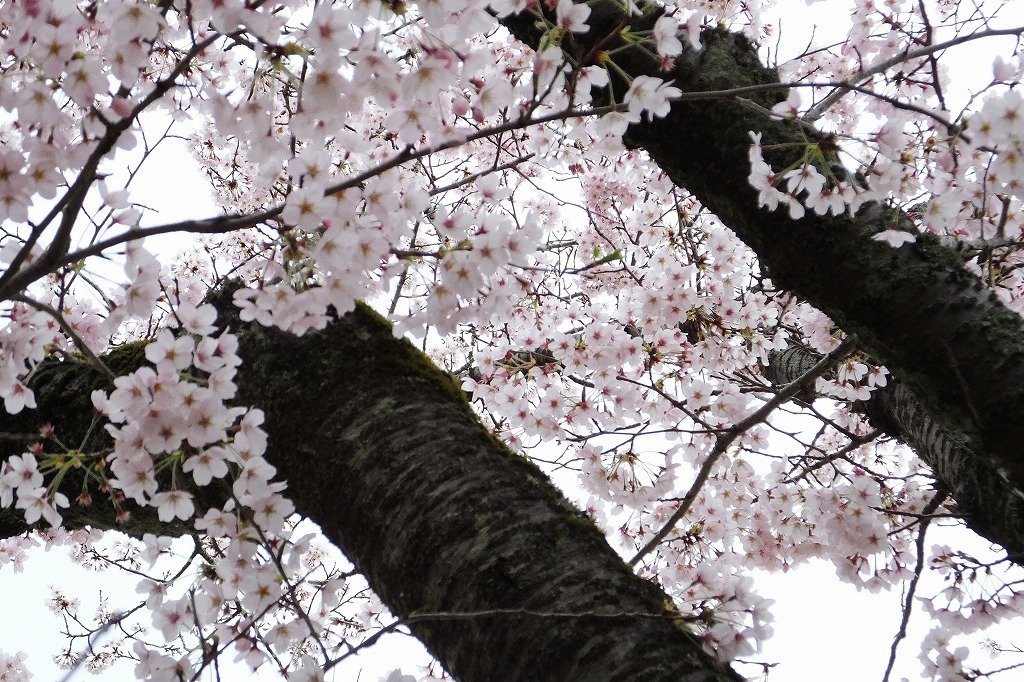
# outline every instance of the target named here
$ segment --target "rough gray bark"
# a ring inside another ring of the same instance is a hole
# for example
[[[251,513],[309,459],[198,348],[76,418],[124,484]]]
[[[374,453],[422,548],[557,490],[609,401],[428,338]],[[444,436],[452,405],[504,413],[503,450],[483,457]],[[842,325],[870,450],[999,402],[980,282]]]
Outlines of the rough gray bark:
[[[786,145],[792,151],[808,140],[828,143],[790,122],[772,120],[763,112],[786,96],[780,91],[734,97],[696,98],[676,102],[667,117],[630,126],[624,139],[629,146],[644,149],[672,179],[710,209],[752,249],[775,284],[799,295],[826,313],[865,350],[878,359],[913,393],[952,440],[964,446],[965,457],[943,472],[954,490],[967,491],[975,482],[1002,479],[1013,496],[1024,490],[1024,458],[1020,457],[1024,434],[1024,319],[1000,304],[995,295],[964,267],[957,254],[930,235],[919,235],[917,243],[894,249],[869,237],[893,226],[915,230],[905,215],[871,203],[854,216],[808,216],[793,221],[785,210],[768,212],[758,207],[757,194],[748,184],[750,132],[761,133],[763,146]],[[630,25],[634,33],[652,26],[662,11],[642,2],[643,16],[628,16],[616,0],[594,0],[589,33],[564,36],[561,47],[573,64],[590,65],[615,48],[614,63],[630,76],[651,75],[673,80],[685,95],[778,83],[777,75],[759,62],[755,49],[742,37],[719,30],[705,31],[702,51],[692,50],[684,38],[684,52],[671,73],[664,73],[649,52],[624,44],[620,31]],[[536,47],[542,31],[526,13],[503,20],[505,27],[526,43]],[[775,168],[785,168],[799,151],[765,155]],[[616,96],[624,94],[627,83],[613,74]],[[997,533],[991,540],[1005,542],[1010,536]]]
[[[287,333],[248,326],[241,329],[239,403],[262,407],[271,443],[266,457],[289,483],[289,496],[356,565],[392,612],[408,620],[413,632],[456,678],[467,681],[612,680],[734,682],[743,678],[711,660],[680,618],[673,618],[670,599],[655,584],[641,579],[619,558],[590,519],[571,505],[539,469],[495,439],[477,420],[458,385],[406,341],[395,340],[386,322],[361,307],[323,331],[297,338]],[[53,362],[40,373],[39,410],[21,416],[0,418],[0,433],[32,433],[39,422],[55,421],[65,442],[74,442],[92,416],[85,389],[100,381],[88,368]],[[76,507],[67,517],[71,524],[113,525],[110,507],[99,499],[89,508]],[[130,531],[155,530],[151,511],[136,510]],[[6,515],[1,526],[6,534],[25,530],[14,512]],[[217,489],[204,493],[201,506],[218,502]],[[81,488],[68,479],[63,488],[73,498]],[[4,457],[23,451],[23,443],[0,451]]]
[[[948,434],[931,416],[918,399],[897,380],[891,378],[887,386],[874,390],[870,399],[857,405],[873,426],[910,446],[931,469],[940,483],[956,502],[956,510],[972,530],[1006,549],[1010,558],[1017,563],[1024,563],[1024,501],[1012,485],[975,454]],[[820,360],[821,355],[799,347],[791,347],[785,351],[771,355],[769,364],[763,369],[764,376],[777,386],[784,386],[799,377]]]

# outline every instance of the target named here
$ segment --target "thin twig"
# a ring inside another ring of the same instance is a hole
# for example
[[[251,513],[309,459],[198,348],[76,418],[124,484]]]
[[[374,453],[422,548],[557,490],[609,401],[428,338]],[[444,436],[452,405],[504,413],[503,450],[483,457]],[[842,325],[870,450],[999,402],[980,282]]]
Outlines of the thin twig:
[[[938,492],[924,508],[916,541],[917,557],[913,576],[910,581],[904,599],[903,609],[899,631],[895,636],[891,646],[889,660],[881,682],[887,682],[895,664],[898,646],[901,640],[906,637],[908,624],[912,609],[913,600],[918,582],[923,572],[925,532],[932,519],[930,515],[948,498],[948,492],[943,490]]]

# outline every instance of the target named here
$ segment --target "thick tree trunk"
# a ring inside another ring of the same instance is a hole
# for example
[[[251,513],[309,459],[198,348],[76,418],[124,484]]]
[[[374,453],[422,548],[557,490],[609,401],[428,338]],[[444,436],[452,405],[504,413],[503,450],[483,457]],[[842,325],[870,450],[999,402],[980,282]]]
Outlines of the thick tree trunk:
[[[627,15],[617,0],[593,0],[589,33],[564,36],[561,45],[573,64],[595,63],[613,48],[615,64],[632,77],[646,74],[674,81],[684,94],[667,117],[632,125],[623,139],[629,146],[645,149],[675,183],[691,192],[751,248],[775,283],[816,305],[902,381],[953,441],[962,444],[964,456],[955,466],[946,466],[940,474],[952,490],[962,494],[978,481],[1003,479],[1009,495],[1019,497],[1024,487],[1024,319],[1000,304],[995,295],[965,268],[957,255],[931,235],[918,235],[917,243],[894,249],[869,237],[896,226],[915,231],[906,216],[874,204],[865,206],[855,217],[808,216],[793,221],[785,209],[769,212],[758,207],[757,192],[748,184],[750,132],[761,133],[764,148],[779,144],[792,151],[765,156],[778,169],[795,160],[813,134],[789,122],[771,120],[764,112],[786,96],[783,91],[731,97],[693,98],[695,93],[778,83],[777,75],[760,64],[756,51],[744,38],[718,30],[703,32],[704,48],[697,53],[683,38],[684,52],[672,73],[664,73],[649,52],[623,44],[621,29],[631,25],[634,33],[654,25],[662,10],[641,4],[644,16]],[[541,32],[528,13],[503,19],[503,24],[517,37],[536,48]],[[618,96],[626,91],[626,83],[612,74]],[[1005,533],[987,535],[995,542],[1009,542]]]
[[[289,483],[289,498],[353,561],[392,612],[408,620],[411,630],[455,677],[468,681],[609,680],[734,681],[743,679],[708,656],[682,621],[672,617],[671,601],[655,584],[641,579],[617,556],[593,522],[568,502],[539,469],[504,446],[479,423],[456,382],[405,341],[395,339],[387,322],[361,307],[326,329],[297,338],[287,333],[249,326],[242,329],[238,401],[263,408],[271,444],[266,457]],[[32,421],[54,421],[65,440],[90,420],[92,409],[82,397],[99,381],[91,370],[54,362],[41,372],[40,409],[19,418],[0,419],[0,432],[33,433]],[[66,517],[74,524],[114,525],[109,507],[98,500],[90,508],[76,508]],[[127,531],[155,531],[151,511],[136,509]],[[2,526],[7,535],[26,529],[10,509]],[[73,498],[81,488],[68,479],[63,489]],[[217,502],[216,488],[204,495],[203,505]],[[2,452],[5,457],[23,450],[21,443]]]

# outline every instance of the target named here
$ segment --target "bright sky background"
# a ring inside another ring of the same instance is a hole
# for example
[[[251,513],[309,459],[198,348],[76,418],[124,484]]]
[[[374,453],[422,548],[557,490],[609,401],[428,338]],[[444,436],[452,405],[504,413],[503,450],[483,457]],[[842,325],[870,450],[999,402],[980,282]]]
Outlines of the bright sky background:
[[[827,678],[836,682],[880,680],[900,618],[899,594],[868,595],[838,581],[832,566],[820,563],[781,575],[758,575],[756,583],[757,592],[774,600],[775,636],[761,653],[748,659],[780,663],[770,672],[770,682],[802,682]],[[37,681],[61,680],[63,675],[49,660],[61,645],[59,620],[44,608],[50,596],[49,585],[55,585],[82,600],[82,614],[88,616],[94,611],[100,591],[115,602],[120,595],[133,600],[137,579],[110,571],[99,574],[87,572],[66,560],[64,549],[31,557],[25,572],[16,575],[11,566],[0,568],[0,587],[5,597],[6,618],[0,619],[0,643],[7,654],[22,650],[29,653],[28,663]],[[179,140],[165,141],[138,175],[132,196],[133,200],[161,210],[161,221],[217,214],[208,186]],[[802,0],[788,0],[781,24],[782,57],[797,55],[806,44],[812,25],[816,25],[818,44],[842,40],[837,30],[848,27],[844,2],[823,2],[807,7]],[[336,672],[334,679],[376,682],[381,675],[409,660],[407,653],[420,649],[418,643],[400,635],[386,638],[352,665]],[[968,84],[990,78],[993,49],[1012,50],[1012,38],[988,40],[982,47],[960,48],[957,59],[945,60],[955,84]],[[916,644],[930,625],[927,616],[917,611],[901,657],[907,664],[891,679],[919,679]],[[985,545],[971,533],[931,527],[929,546],[941,542],[972,551],[982,551]],[[1024,25],[1024,2],[1005,9],[999,26]],[[106,682],[134,680],[130,666],[120,666],[101,675]],[[167,237],[146,243],[170,255],[180,247],[181,239]],[[238,669],[224,671],[224,679],[240,679],[247,674]],[[69,679],[77,681],[94,678],[81,669]],[[934,584],[922,585],[920,594],[932,594],[938,589]],[[739,670],[754,677],[755,669],[745,665]],[[405,673],[416,674],[415,664],[405,666]]]

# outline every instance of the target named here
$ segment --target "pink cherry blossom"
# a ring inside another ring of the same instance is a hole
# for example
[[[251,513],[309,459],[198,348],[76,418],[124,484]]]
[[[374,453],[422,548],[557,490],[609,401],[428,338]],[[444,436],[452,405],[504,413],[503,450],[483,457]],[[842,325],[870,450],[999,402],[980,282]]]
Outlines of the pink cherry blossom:
[[[647,76],[638,76],[633,81],[624,97],[624,102],[629,106],[629,110],[638,114],[649,112],[654,117],[665,117],[671,109],[671,98],[678,97],[683,93],[679,89],[658,78]]]
[[[188,493],[178,490],[157,493],[152,496],[151,504],[158,508],[158,515],[161,521],[169,522],[176,518],[186,520],[192,517],[195,510],[191,497]]]
[[[587,20],[592,10],[584,3],[576,3],[572,0],[559,0],[557,7],[558,26],[564,30],[579,33],[585,33],[590,29],[587,25]]]
[[[652,34],[655,40],[655,45],[657,53],[663,57],[675,57],[682,53],[682,43],[678,40],[679,26],[675,18],[666,15],[659,18],[656,22],[652,30]]]
[[[192,473],[196,484],[201,486],[209,484],[213,478],[221,478],[227,475],[228,471],[227,462],[229,456],[226,450],[218,446],[214,446],[188,458],[182,466],[182,470],[187,473]]]
[[[163,330],[154,341],[146,346],[145,351],[146,358],[156,366],[157,372],[164,373],[171,373],[183,369],[191,364],[194,340],[188,336],[175,337],[169,330]]]
[[[883,242],[894,248],[898,248],[906,244],[911,244],[916,242],[916,237],[914,234],[900,230],[885,230],[872,236],[873,240]]]

